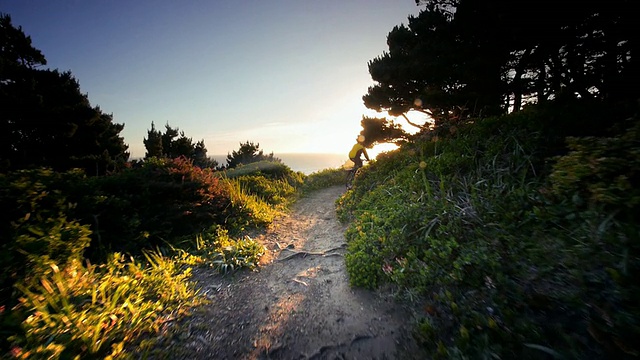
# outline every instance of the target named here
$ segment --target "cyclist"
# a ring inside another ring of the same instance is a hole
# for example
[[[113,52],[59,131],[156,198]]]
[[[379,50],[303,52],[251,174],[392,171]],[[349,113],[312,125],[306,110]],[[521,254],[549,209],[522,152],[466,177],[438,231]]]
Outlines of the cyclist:
[[[355,165],[355,169],[359,168],[363,166],[363,161],[360,155],[364,155],[367,161],[369,161],[369,157],[364,145],[365,137],[364,135],[359,135],[357,138],[357,142],[353,146],[349,153],[349,157],[351,161],[353,161]]]

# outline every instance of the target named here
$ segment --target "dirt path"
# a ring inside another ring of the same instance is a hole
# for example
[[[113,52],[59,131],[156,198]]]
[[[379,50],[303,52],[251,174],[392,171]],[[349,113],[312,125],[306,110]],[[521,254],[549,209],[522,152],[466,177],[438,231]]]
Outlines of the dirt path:
[[[345,247],[344,228],[336,218],[335,201],[344,191],[344,187],[332,187],[311,194],[296,203],[291,214],[277,220],[270,229],[258,237],[270,251],[259,272],[241,272],[233,277],[222,277],[212,272],[199,272],[196,277],[203,291],[212,301],[181,325],[182,331],[169,343],[164,343],[172,358],[197,359],[405,359],[417,358],[404,329],[408,318],[390,297],[364,290],[350,288],[344,262]]]

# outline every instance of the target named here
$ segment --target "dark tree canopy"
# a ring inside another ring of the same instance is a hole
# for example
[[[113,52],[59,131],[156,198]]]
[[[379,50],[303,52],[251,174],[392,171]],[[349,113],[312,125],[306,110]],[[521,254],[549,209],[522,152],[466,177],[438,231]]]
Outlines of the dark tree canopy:
[[[633,101],[640,96],[638,55],[639,47],[636,22],[640,14],[632,1],[623,0],[578,2],[572,1],[520,1],[516,7],[513,2],[505,0],[474,1],[470,0],[416,0],[417,4],[425,7],[418,16],[410,16],[407,25],[396,26],[387,36],[388,51],[369,62],[369,71],[375,83],[362,98],[366,106],[377,111],[386,111],[393,116],[401,116],[412,110],[423,112],[435,122],[435,126],[442,122],[455,122],[475,117],[497,115],[519,110],[525,105],[566,98],[593,99],[603,101]]]
[[[364,145],[367,147],[371,147],[376,144],[387,143],[392,143],[407,139],[408,135],[401,127],[398,123],[397,125],[393,120],[389,120],[385,118],[376,118],[363,116],[361,122],[362,130],[361,134],[365,136],[365,141]]]
[[[152,121],[151,128],[147,133],[147,137],[143,140],[146,150],[145,159],[153,157],[161,157],[175,159],[173,158],[184,157],[193,161],[196,166],[203,167],[209,167],[214,168],[218,166],[217,161],[207,157],[207,150],[203,140],[194,144],[192,138],[186,137],[185,133],[177,128],[173,128],[168,124],[165,125],[165,132],[163,133],[156,129]]]
[[[244,165],[260,161],[274,161],[281,162],[281,160],[275,157],[273,153],[266,155],[264,153],[259,147],[259,143],[255,143],[248,141],[244,143],[240,143],[240,147],[238,151],[232,151],[232,153],[227,155],[227,168],[233,168],[239,165],[244,164]]]
[[[81,93],[79,84],[70,72],[35,68],[47,63],[40,51],[32,47],[30,38],[23,33],[21,29],[13,26],[9,15],[1,15],[0,20],[0,119],[0,170],[5,171],[36,167],[50,167],[56,170],[66,170],[72,168],[83,168],[90,174],[100,175],[117,168],[129,159],[128,148],[120,134],[125,125],[113,123],[112,115],[104,114],[99,107],[93,107],[85,94]]]

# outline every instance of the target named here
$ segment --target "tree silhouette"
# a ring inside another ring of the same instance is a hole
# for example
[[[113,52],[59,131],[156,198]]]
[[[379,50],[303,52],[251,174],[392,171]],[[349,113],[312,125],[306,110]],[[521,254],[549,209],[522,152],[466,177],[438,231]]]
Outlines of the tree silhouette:
[[[365,146],[370,147],[376,144],[396,142],[407,139],[408,135],[401,127],[392,120],[389,120],[385,118],[376,118],[363,116],[361,123],[363,130],[361,134],[365,136]]]
[[[619,0],[577,3],[569,1],[522,1],[518,7],[506,0],[473,1],[469,0],[417,0],[417,4],[426,6],[418,16],[410,16],[408,24],[395,27],[388,35],[388,51],[369,62],[369,71],[375,83],[362,98],[366,106],[377,111],[386,111],[393,116],[402,116],[413,110],[423,112],[438,125],[443,122],[454,122],[480,116],[498,115],[511,111],[517,111],[527,104],[562,99],[590,99],[604,101],[635,101],[640,95],[637,80],[640,76],[638,58],[640,51],[636,22],[640,14],[631,1]]]
[[[248,141],[244,143],[240,143],[240,147],[238,151],[232,151],[232,153],[227,155],[227,168],[233,168],[241,164],[245,164],[243,165],[260,161],[274,161],[281,162],[281,160],[275,157],[273,153],[266,155],[263,152],[263,150],[259,149],[259,143],[255,143]]]
[[[167,123],[165,126],[165,132],[163,133],[156,129],[152,121],[151,129],[147,131],[147,137],[143,140],[146,150],[145,159],[152,157],[162,157],[174,159],[180,157],[184,157],[193,161],[195,165],[203,168],[208,167],[214,168],[218,166],[218,162],[207,157],[207,150],[203,140],[194,144],[192,138],[186,137],[185,133],[177,128],[173,128]]]
[[[163,149],[162,134],[156,129],[153,121],[151,124],[151,129],[147,133],[147,138],[143,139],[144,144],[146,149],[145,158],[158,157],[162,157],[163,153]]]
[[[0,20],[0,107],[2,111],[0,115],[0,170],[7,171],[33,167],[50,167],[56,170],[65,170],[77,167],[87,170],[88,174],[100,175],[117,168],[125,163],[129,158],[128,148],[120,134],[125,126],[113,123],[112,115],[104,114],[99,107],[93,107],[70,72],[60,72],[56,70],[41,70],[36,67],[45,65],[46,61],[40,51],[32,47],[30,38],[23,33],[21,28],[16,28],[12,25],[10,15],[1,15]]]

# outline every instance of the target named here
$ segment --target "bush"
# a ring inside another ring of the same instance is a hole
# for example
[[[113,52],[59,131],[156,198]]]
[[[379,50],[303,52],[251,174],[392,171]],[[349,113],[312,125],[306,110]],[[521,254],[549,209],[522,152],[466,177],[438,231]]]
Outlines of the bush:
[[[91,215],[84,220],[93,224],[96,235],[94,246],[103,252],[116,251],[140,255],[142,249],[149,249],[165,245],[182,236],[197,233],[215,224],[224,224],[227,219],[231,200],[228,190],[221,179],[209,168],[201,169],[182,157],[175,160],[151,158],[144,162],[141,167],[128,169],[120,173],[93,179],[93,185],[97,190],[96,201],[86,203],[85,214]]]
[[[339,185],[345,186],[346,176],[346,170],[339,168],[337,169],[325,169],[312,173],[305,178],[303,187],[303,191],[307,192]]]
[[[223,173],[226,178],[235,178],[248,175],[257,176],[261,175],[272,180],[285,180],[290,185],[297,189],[304,181],[305,175],[300,172],[295,172],[286,165],[278,161],[260,161],[244,165],[240,165],[231,169],[225,170]]]
[[[81,171],[58,173],[48,169],[38,169],[36,170],[23,170],[0,176],[0,206],[5,210],[5,219],[2,224],[0,238],[2,239],[0,256],[3,266],[0,278],[1,305],[10,308],[12,304],[13,285],[20,282],[27,283],[37,282],[39,277],[50,271],[49,263],[55,263],[64,266],[74,260],[82,260],[84,252],[90,242],[91,233],[89,226],[81,224],[72,217],[76,206],[68,198],[72,188],[79,189],[85,178]]]
[[[252,175],[245,175],[234,178],[234,181],[238,182],[241,188],[245,189],[249,193],[255,195],[274,207],[283,208],[295,198],[296,193],[296,189],[285,180],[275,179],[269,179],[263,175],[259,174],[259,175],[254,174]]]
[[[637,216],[638,152],[638,127],[633,127],[623,135],[610,138],[570,139],[568,149],[559,145],[558,129],[542,129],[539,123],[549,123],[549,112],[530,110],[502,118],[483,119],[459,128],[446,139],[424,134],[398,150],[385,154],[363,170],[353,189],[336,202],[339,219],[351,222],[347,231],[348,253],[345,258],[351,284],[371,288],[388,281],[398,287],[401,295],[415,304],[419,322],[415,329],[417,338],[427,349],[441,357],[476,357],[537,358],[551,354],[572,358],[611,356],[622,358],[637,351],[631,338],[638,338],[638,291],[631,279],[638,276]],[[554,160],[547,158],[552,154],[565,155]]]

